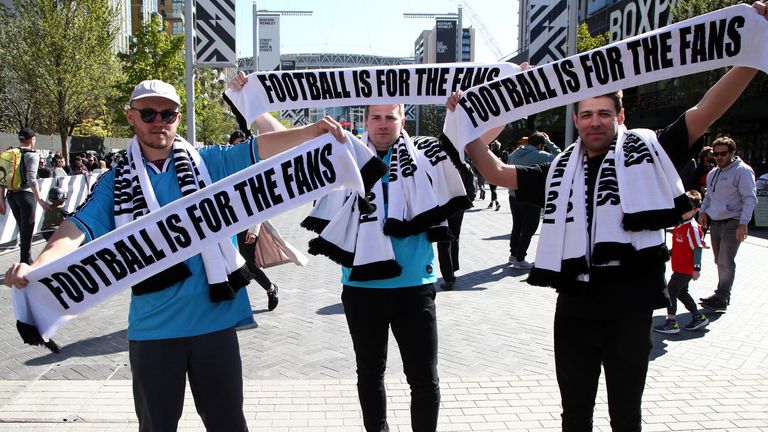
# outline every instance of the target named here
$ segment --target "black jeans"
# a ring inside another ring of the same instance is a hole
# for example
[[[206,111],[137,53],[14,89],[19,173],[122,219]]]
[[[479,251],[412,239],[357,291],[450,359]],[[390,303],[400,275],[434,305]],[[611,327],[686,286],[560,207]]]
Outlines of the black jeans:
[[[509,244],[510,252],[510,256],[514,256],[519,261],[524,260],[533,236],[538,228],[540,221],[541,208],[524,202],[520,202],[514,197],[510,196],[509,200],[513,223]]]
[[[385,432],[389,430],[386,418],[386,396],[384,378],[387,356],[389,326],[399,346],[405,374],[411,390],[411,425],[414,432],[435,432],[439,410],[440,396],[437,362],[438,343],[434,284],[401,288],[364,288],[343,286],[342,300],[356,357],[359,396],[365,429],[369,432]]]
[[[134,401],[140,432],[163,432],[176,431],[183,407],[187,374],[197,411],[207,431],[248,431],[243,411],[243,392],[242,369],[238,340],[234,327],[220,331],[192,337],[141,341],[129,341],[129,356],[133,378]]]
[[[269,291],[272,287],[272,283],[266,274],[255,264],[255,251],[257,239],[253,244],[246,244],[245,239],[247,231],[244,231],[237,234],[237,241],[240,255],[245,259],[246,265],[254,280],[265,290]]]
[[[7,194],[8,203],[18,227],[19,235],[18,233],[20,248],[20,262],[30,264],[31,262],[31,244],[35,223],[35,214],[37,203],[33,193],[29,191],[14,191]]]
[[[449,230],[454,237],[451,241],[437,242],[437,248],[440,271],[444,281],[455,281],[456,278],[454,273],[459,269],[459,238],[464,215],[464,210],[460,210],[448,217],[447,222]]]
[[[667,287],[670,299],[670,305],[667,309],[668,315],[676,316],[677,308],[677,301],[680,300],[689,312],[694,315],[698,312],[698,308],[694,300],[689,293],[689,283],[692,279],[692,275],[687,275],[674,272],[673,273],[667,285]]]
[[[641,401],[645,383],[652,343],[651,339],[652,317],[650,312],[626,316],[619,319],[601,319],[597,317],[576,317],[555,313],[554,334],[555,362],[563,409],[562,418],[562,428],[563,432],[592,430],[594,406],[602,364],[604,368],[611,428],[614,432],[641,431]]]

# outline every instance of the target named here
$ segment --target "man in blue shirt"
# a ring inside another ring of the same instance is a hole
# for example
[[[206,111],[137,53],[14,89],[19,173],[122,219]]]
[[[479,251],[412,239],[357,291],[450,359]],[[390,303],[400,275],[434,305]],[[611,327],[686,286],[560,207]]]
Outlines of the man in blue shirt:
[[[189,275],[167,286],[153,286],[151,291],[132,295],[128,326],[129,354],[133,379],[134,400],[140,431],[175,431],[182,412],[187,374],[197,410],[207,430],[224,431],[247,431],[243,413],[242,370],[235,326],[254,322],[246,290],[235,287],[236,293],[233,300],[212,301],[203,260],[199,254],[185,261]],[[125,115],[136,133],[133,145],[138,145],[146,172],[159,207],[167,205],[182,197],[172,151],[180,118],[180,99],[173,86],[158,80],[148,80],[136,85]],[[115,169],[101,176],[86,200],[71,217],[65,220],[36,260],[30,264],[14,263],[6,274],[5,284],[21,288],[27,285],[26,274],[31,270],[66,254],[86,242],[102,236],[115,229]],[[343,137],[342,127],[329,117],[314,124],[290,130],[267,133],[236,146],[210,146],[197,150],[214,182],[303,142],[330,131],[341,141]],[[280,127],[266,114],[255,121],[264,131]]]

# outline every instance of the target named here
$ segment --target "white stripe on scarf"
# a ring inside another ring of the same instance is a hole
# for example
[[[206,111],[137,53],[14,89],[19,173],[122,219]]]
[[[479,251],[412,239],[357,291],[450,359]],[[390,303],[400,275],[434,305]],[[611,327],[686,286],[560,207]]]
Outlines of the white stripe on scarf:
[[[528,281],[534,284],[554,285],[576,281],[588,282],[590,278],[589,268],[597,266],[619,267],[628,253],[665,246],[663,226],[671,226],[680,220],[682,213],[677,205],[685,195],[677,172],[652,131],[644,129],[627,130],[620,125],[616,140],[603,160],[595,183],[595,190],[590,190],[592,201],[591,233],[587,231],[586,186],[586,153],[580,139],[555,158],[550,167],[547,178],[545,213],[534,268]],[[547,272],[559,273],[557,284],[552,277],[546,278]],[[631,231],[627,229],[627,218],[636,219]]]

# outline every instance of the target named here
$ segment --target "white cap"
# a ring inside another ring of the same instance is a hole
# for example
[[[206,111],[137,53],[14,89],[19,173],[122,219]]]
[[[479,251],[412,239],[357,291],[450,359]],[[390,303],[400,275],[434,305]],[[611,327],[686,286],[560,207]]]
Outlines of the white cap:
[[[137,85],[132,92],[130,101],[132,102],[139,99],[150,97],[159,97],[164,98],[173,102],[180,106],[181,106],[180,98],[178,95],[174,86],[160,80],[145,80]]]

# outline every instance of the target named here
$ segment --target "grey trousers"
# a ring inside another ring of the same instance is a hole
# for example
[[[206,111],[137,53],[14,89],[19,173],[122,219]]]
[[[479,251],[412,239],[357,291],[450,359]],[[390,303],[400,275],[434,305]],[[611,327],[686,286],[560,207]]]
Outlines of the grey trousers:
[[[736,267],[735,258],[741,243],[736,238],[736,231],[740,221],[733,219],[721,221],[713,221],[710,223],[709,230],[715,262],[717,266],[719,282],[714,296],[728,303],[730,300],[732,287],[735,277],[735,271]]]

